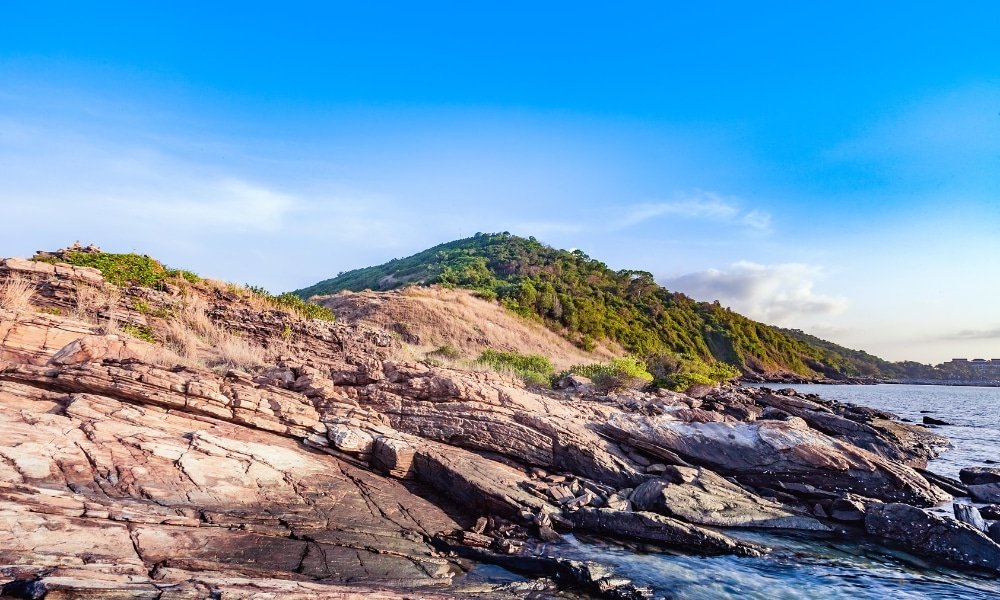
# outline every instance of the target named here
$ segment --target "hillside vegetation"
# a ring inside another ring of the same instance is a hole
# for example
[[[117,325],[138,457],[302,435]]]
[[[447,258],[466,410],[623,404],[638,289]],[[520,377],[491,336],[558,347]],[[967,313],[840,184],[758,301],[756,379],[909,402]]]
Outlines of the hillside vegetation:
[[[568,251],[552,248],[532,238],[523,238],[506,233],[482,234],[436,246],[407,258],[395,259],[379,266],[350,271],[296,292],[301,298],[344,291],[389,290],[412,285],[433,285],[468,288],[484,299],[495,300],[517,314],[540,321],[586,351],[606,339],[645,361],[650,371],[661,381],[693,383],[731,378],[740,372],[769,375],[794,374],[806,377],[851,377],[884,375],[891,363],[831,343],[756,322],[714,302],[701,302],[659,286],[650,272],[635,270],[613,270],[579,250]]]
[[[315,297],[314,301],[331,310],[339,318],[352,323],[361,323],[395,332],[417,357],[433,354],[443,346],[452,349],[445,358],[475,359],[488,350],[542,355],[548,358],[557,370],[563,370],[577,364],[605,361],[621,356],[624,352],[618,345],[601,344],[591,352],[584,351],[544,325],[540,320],[520,318],[495,302],[476,297],[469,290],[411,286],[403,290],[380,292],[341,293],[336,295]]]

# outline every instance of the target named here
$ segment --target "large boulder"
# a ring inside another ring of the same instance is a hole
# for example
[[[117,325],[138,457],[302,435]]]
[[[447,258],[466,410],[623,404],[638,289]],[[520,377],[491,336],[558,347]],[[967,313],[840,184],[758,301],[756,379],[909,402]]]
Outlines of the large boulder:
[[[838,439],[842,439],[888,460],[901,462],[910,466],[925,467],[928,459],[937,455],[940,449],[949,447],[948,439],[930,432],[925,428],[889,419],[889,415],[829,401],[824,402],[814,396],[805,398],[791,390],[784,390],[779,393],[764,392],[757,395],[756,400],[765,406],[802,418],[813,428]]]

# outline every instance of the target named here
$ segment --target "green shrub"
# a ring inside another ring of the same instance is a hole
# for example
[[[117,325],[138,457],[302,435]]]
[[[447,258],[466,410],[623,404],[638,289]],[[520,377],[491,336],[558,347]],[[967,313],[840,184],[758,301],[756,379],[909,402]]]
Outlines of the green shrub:
[[[158,261],[148,256],[131,253],[120,254],[101,252],[67,252],[61,259],[49,256],[36,257],[36,261],[54,263],[63,262],[76,266],[97,268],[109,283],[119,286],[137,285],[147,287],[158,287],[166,278],[179,277],[193,283],[200,281],[200,277],[189,271],[168,268]]]
[[[154,343],[157,341],[150,327],[143,325],[126,324],[122,328],[123,332],[133,337],[147,342]]]
[[[310,303],[290,292],[286,292],[272,298],[277,306],[283,306],[292,309],[308,319],[316,319],[328,321],[334,321],[335,317],[331,310],[317,304]]]
[[[487,349],[480,356],[476,362],[490,367],[499,372],[510,372],[519,375],[527,384],[538,385],[550,385],[554,372],[554,366],[548,358],[536,354],[524,355],[514,352],[505,352]]]
[[[645,363],[632,356],[621,357],[606,363],[596,363],[584,365],[575,365],[562,375],[573,373],[592,379],[597,387],[604,390],[627,389],[640,389],[651,383],[655,377],[647,371]]]
[[[456,360],[462,357],[462,353],[456,348],[446,343],[428,354],[430,355],[451,360]]]
[[[739,377],[741,373],[738,369],[726,363],[720,362],[708,363],[699,359],[687,358],[679,358],[673,365],[673,372],[658,373],[657,381],[658,385],[677,391],[683,391],[694,385],[713,385]]]
[[[295,312],[308,319],[315,319],[327,321],[335,321],[335,316],[330,309],[319,305],[308,302],[295,294],[290,292],[286,292],[279,295],[275,296],[263,288],[258,286],[252,286],[248,284],[245,288],[252,293],[263,298],[275,306],[290,309]]]

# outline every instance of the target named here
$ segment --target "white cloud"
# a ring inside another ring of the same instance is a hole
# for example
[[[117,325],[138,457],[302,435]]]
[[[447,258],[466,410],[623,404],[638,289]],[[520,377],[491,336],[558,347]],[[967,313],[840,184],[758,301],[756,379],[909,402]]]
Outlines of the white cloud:
[[[611,222],[611,229],[623,229],[638,225],[647,221],[664,217],[674,217],[743,225],[758,231],[766,231],[770,229],[771,215],[759,209],[745,210],[741,207],[741,203],[737,198],[725,197],[716,192],[699,191],[672,201],[643,203],[628,207],[622,217]]]
[[[278,192],[261,185],[231,177],[223,177],[216,180],[201,181],[189,179],[183,187],[164,197],[154,197],[139,205],[133,198],[120,198],[112,201],[118,210],[136,219],[151,220],[164,225],[179,224],[191,229],[222,228],[239,231],[271,232],[280,230],[290,212],[301,205],[301,201],[290,195]]]
[[[717,300],[741,313],[766,323],[787,326],[803,326],[806,320],[839,314],[847,308],[847,300],[843,297],[820,294],[814,290],[815,280],[822,275],[822,270],[817,267],[796,263],[764,265],[746,261],[740,261],[723,270],[713,269],[684,275],[662,281],[667,288],[685,293],[696,299],[706,301]]]

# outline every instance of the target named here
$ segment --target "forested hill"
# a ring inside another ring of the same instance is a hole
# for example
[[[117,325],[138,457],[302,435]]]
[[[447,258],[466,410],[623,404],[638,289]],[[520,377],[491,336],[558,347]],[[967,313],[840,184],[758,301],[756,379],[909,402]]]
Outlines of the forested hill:
[[[586,350],[602,339],[612,340],[631,353],[646,360],[655,374],[680,370],[705,372],[717,379],[728,374],[723,362],[747,373],[837,377],[882,376],[891,363],[791,330],[784,330],[756,322],[714,302],[700,302],[657,285],[651,273],[635,270],[615,271],[581,251],[558,250],[531,239],[505,233],[486,234],[442,244],[406,258],[396,259],[382,265],[355,270],[295,292],[304,298],[343,291],[387,290],[415,284],[451,286],[471,289],[483,297],[496,300],[517,313],[540,320]]]

